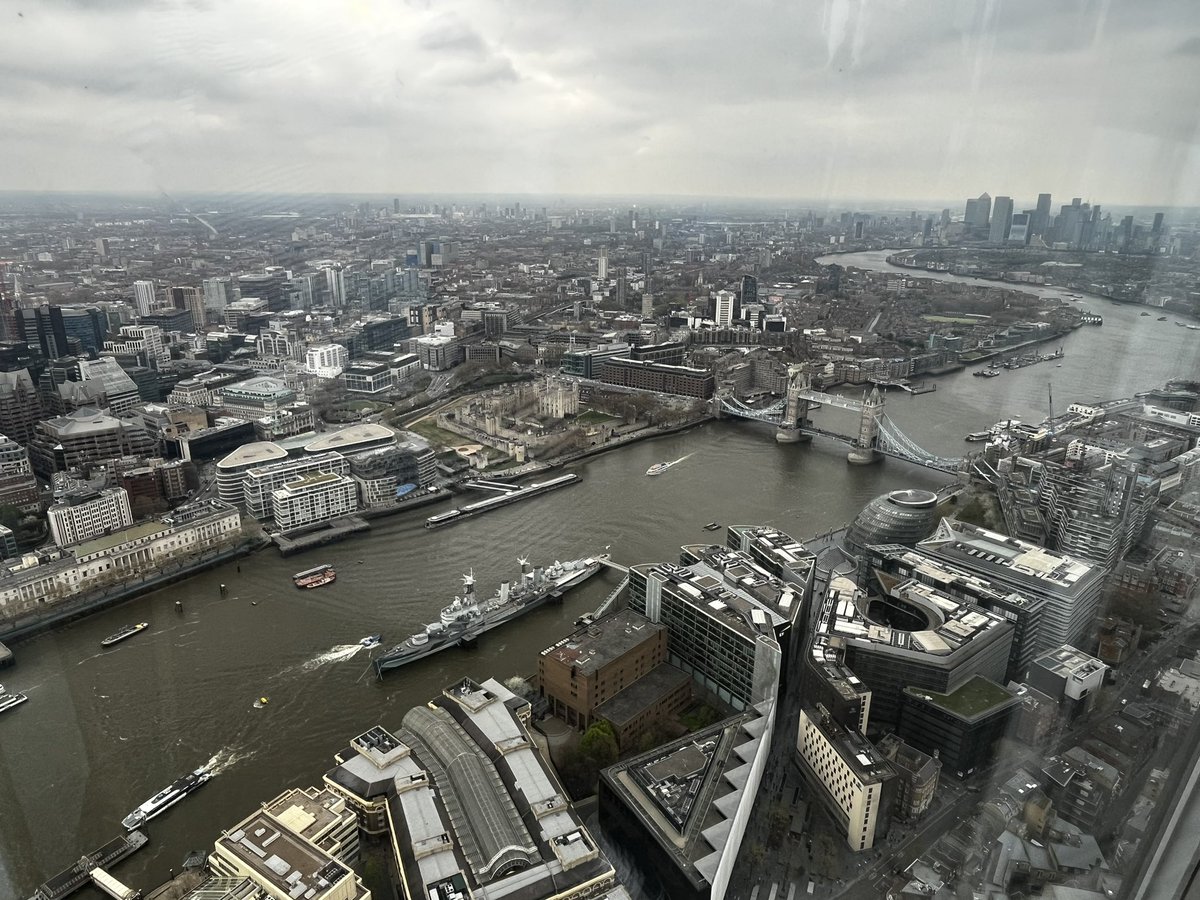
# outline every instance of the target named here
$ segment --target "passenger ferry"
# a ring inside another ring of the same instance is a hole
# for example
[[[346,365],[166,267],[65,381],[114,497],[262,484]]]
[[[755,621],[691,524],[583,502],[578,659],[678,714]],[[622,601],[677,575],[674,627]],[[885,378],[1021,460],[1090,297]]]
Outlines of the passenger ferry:
[[[325,564],[296,573],[292,577],[296,587],[309,589],[316,588],[331,583],[336,580],[336,572],[331,565]]]
[[[2,685],[0,685],[0,713],[7,711],[27,701],[28,697],[24,693],[18,692],[7,693]]]
[[[143,622],[133,625],[125,626],[125,627],[103,639],[100,643],[102,647],[108,647],[125,640],[145,629],[149,627],[149,623]]]
[[[179,779],[142,804],[122,820],[122,826],[131,831],[161,814],[180,801],[187,795],[211,779],[213,775],[201,767]]]

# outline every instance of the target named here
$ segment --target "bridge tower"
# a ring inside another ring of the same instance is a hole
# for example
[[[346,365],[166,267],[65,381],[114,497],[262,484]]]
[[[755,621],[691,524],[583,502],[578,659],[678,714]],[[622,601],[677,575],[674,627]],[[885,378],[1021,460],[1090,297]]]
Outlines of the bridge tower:
[[[810,389],[810,378],[807,366],[796,365],[788,367],[788,384],[786,394],[786,406],[780,426],[776,433],[776,441],[783,443],[794,443],[811,440],[811,435],[800,429],[811,424],[808,415],[808,400],[800,394]]]
[[[847,455],[847,461],[853,465],[868,465],[879,461],[881,457],[876,448],[880,427],[880,418],[883,414],[884,400],[877,387],[873,387],[869,395],[863,402],[859,434],[854,446]]]

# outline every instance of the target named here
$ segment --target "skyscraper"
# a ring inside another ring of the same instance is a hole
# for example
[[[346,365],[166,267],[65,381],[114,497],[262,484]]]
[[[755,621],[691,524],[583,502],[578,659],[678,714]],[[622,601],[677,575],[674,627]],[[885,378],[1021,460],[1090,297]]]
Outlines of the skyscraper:
[[[967,200],[965,209],[964,222],[969,229],[987,229],[990,220],[991,208],[991,197],[985,192],[977,198]]]
[[[223,313],[225,307],[235,299],[232,278],[225,276],[204,279],[203,284],[204,304],[206,312],[206,318],[211,317],[218,320]]]
[[[735,305],[738,299],[732,291],[717,291],[715,299],[714,321],[717,326],[729,326],[735,317]]]
[[[156,291],[153,281],[145,280],[139,280],[134,283],[134,305],[139,315],[149,315],[152,311],[156,304]]]
[[[1033,218],[1030,223],[1030,230],[1032,235],[1044,235],[1049,229],[1052,197],[1050,193],[1040,193],[1038,198]]]
[[[1030,230],[1030,221],[1033,213],[1026,211],[1026,212],[1014,214],[1012,217],[1008,235],[1006,239],[1007,243],[1014,244],[1027,245],[1029,240]]]
[[[749,304],[754,304],[758,302],[758,294],[757,290],[758,286],[757,278],[752,275],[743,275],[741,279],[739,294],[740,306],[744,307]]]
[[[991,243],[1002,243],[1008,238],[1013,216],[1013,202],[1011,198],[1006,196],[1000,196],[995,199],[993,209],[989,237]]]
[[[606,247],[601,247],[599,253],[597,274],[599,280],[605,280],[608,275],[608,251]]]

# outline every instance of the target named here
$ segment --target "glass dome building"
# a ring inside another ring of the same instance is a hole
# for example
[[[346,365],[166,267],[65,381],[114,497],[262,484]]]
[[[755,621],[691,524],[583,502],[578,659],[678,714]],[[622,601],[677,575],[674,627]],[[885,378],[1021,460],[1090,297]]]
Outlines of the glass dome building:
[[[913,489],[893,491],[872,499],[856,517],[848,530],[845,540],[846,551],[861,558],[865,548],[877,544],[899,544],[912,546],[932,533],[937,523],[938,498],[933,492]]]

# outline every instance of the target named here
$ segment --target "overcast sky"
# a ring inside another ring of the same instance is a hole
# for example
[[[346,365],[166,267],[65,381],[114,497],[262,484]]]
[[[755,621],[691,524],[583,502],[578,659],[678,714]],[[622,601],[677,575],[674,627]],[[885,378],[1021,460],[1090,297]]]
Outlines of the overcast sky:
[[[780,3],[635,0],[467,2],[250,0],[0,0],[5,52],[0,59],[0,188],[71,190],[638,193],[821,199],[935,199],[1006,193],[1028,207],[1040,190],[1102,203],[1200,205],[1200,2],[1041,0],[1030,2],[843,0]]]

